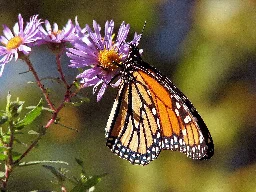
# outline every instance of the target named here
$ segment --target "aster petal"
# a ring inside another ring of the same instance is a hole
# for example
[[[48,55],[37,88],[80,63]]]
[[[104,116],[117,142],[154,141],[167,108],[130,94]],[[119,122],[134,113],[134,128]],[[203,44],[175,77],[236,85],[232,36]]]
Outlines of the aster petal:
[[[7,50],[6,47],[2,46],[0,46],[0,56],[6,54]]]
[[[99,24],[97,24],[97,23],[94,19],[93,21],[93,25],[95,33],[95,35],[97,39],[101,39],[101,35],[100,34],[101,28]]]
[[[48,20],[45,20],[45,25],[47,33],[50,34],[52,33],[52,28]]]
[[[26,26],[24,30],[24,34],[26,34],[26,36],[30,38],[30,37],[35,35],[38,32],[39,28],[40,24],[41,26],[41,21],[37,19],[38,15],[33,15],[35,16],[30,17],[30,21],[26,24]]]
[[[13,54],[12,53],[8,53],[4,55],[0,60],[0,64],[5,64],[11,61],[13,57]]]
[[[75,19],[75,27],[77,30],[77,31],[81,32],[82,29],[81,28],[78,21],[78,16],[76,16]]]
[[[72,32],[73,26],[71,19],[69,19],[66,25],[63,29],[64,32],[65,30],[65,33],[70,33],[71,30]]]
[[[41,23],[41,21],[37,19],[38,15],[35,15],[30,18],[30,22],[28,22],[24,30],[24,43],[30,43],[35,41],[41,39],[41,36],[38,35],[39,30]]]
[[[53,23],[53,32],[56,33],[58,32],[58,27],[57,23]]]
[[[107,87],[107,84],[105,83],[104,82],[100,89],[97,95],[97,102],[99,102],[104,94]]]
[[[95,45],[98,49],[103,50],[104,48],[104,46],[100,37],[99,39],[98,36],[96,33],[90,33],[90,36],[93,41]]]
[[[86,32],[86,28],[84,28],[82,29],[79,24],[77,15],[75,18],[75,31],[78,36],[82,38],[85,34]]]
[[[3,45],[7,45],[8,41],[6,38],[7,37],[1,36],[0,37],[0,41]]]
[[[122,22],[121,27],[120,25],[119,31],[117,37],[117,41],[121,43],[121,42],[125,42],[125,41],[127,37],[129,32],[130,26],[129,24],[125,25],[125,22]]]
[[[67,56],[69,56],[73,59],[83,60],[84,59],[89,59],[95,62],[96,62],[98,61],[96,57],[86,53],[87,52],[82,52],[76,49],[74,49],[70,48],[69,51],[71,51],[66,54],[70,54]]]
[[[114,26],[114,22],[112,19],[109,23],[109,21],[106,22],[105,27],[105,31],[104,44],[106,49],[110,49],[110,48],[112,45],[112,37]]]
[[[86,70],[82,73],[77,76],[77,78],[79,78],[92,79],[94,76],[95,78],[98,72],[98,71],[94,69],[96,68],[90,68],[92,69],[88,69]]]
[[[92,86],[96,84],[100,81],[97,77],[93,77],[92,79],[83,79],[85,78],[81,79],[80,83],[84,84],[82,86],[83,88]]]
[[[66,25],[63,29],[62,33],[59,35],[59,39],[61,40],[65,38],[70,38],[70,40],[75,36],[72,36],[72,34],[74,35],[75,30],[74,25],[73,25],[71,20],[69,19],[67,24]]]
[[[133,44],[138,45],[142,35],[140,34],[138,35],[135,31],[134,38],[131,42],[131,44]]]
[[[23,32],[23,25],[24,27],[23,19],[20,13],[18,16],[19,29],[20,27],[19,31],[22,32]]]
[[[3,33],[8,40],[9,40],[14,37],[13,34],[9,28],[5,25],[3,25],[3,29],[4,27],[3,32]]]
[[[40,25],[39,30],[44,36],[47,36],[48,34],[48,32],[41,26]]]
[[[5,64],[1,64],[3,65],[0,64],[0,77],[1,77],[5,66]]]
[[[104,49],[104,45],[103,45],[101,36],[100,32],[101,28],[100,27],[94,19],[93,21],[93,25],[95,32],[92,32],[92,31],[88,25],[86,25],[86,29],[88,32],[90,36],[90,37],[94,43],[94,44],[98,49],[102,50]]]
[[[99,85],[105,82],[101,79],[95,84],[95,86],[93,88],[93,93],[94,95],[97,91]]]
[[[98,50],[95,46],[93,42],[90,40],[88,36],[85,36],[81,39],[82,41],[83,42],[94,51],[98,51]]]
[[[88,33],[93,33],[93,32],[88,24],[86,24],[85,29]]]
[[[18,36],[20,31],[20,28],[18,23],[15,23],[14,28],[13,26],[13,31],[15,36]]]
[[[31,52],[31,48],[25,45],[20,45],[19,50],[20,51],[21,51],[26,55],[30,54],[28,53]]]
[[[74,49],[72,48],[68,49],[72,51],[70,52],[75,52],[75,49],[77,50],[78,50],[77,53],[78,55],[80,51],[82,53],[87,53],[84,55],[92,55],[90,56],[95,57],[96,55],[96,54],[95,50],[92,50],[91,47],[82,45],[83,44],[75,44],[74,47],[76,48]]]
[[[17,51],[13,53],[12,56],[12,58],[14,54],[14,58],[16,62],[18,58],[18,52]]]
[[[111,38],[113,33],[114,26],[114,22],[112,19],[109,23],[109,21],[106,22],[105,27],[105,38],[106,36],[110,38]]]
[[[121,82],[121,78],[120,78],[113,84],[110,85],[114,88],[115,88],[119,86]]]
[[[82,68],[87,66],[91,66],[93,64],[91,63],[96,63],[98,62],[94,62],[94,60],[90,58],[86,59],[75,58],[75,57],[71,59],[71,64],[69,66],[73,68]]]

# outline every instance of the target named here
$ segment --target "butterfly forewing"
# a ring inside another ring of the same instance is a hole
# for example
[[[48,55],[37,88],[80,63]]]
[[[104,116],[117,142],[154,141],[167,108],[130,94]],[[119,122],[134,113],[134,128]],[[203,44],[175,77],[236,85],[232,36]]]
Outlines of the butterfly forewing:
[[[167,78],[161,75],[162,74],[151,66],[150,69],[142,67],[140,73],[142,76],[144,81],[148,86],[155,104],[159,118],[161,126],[162,145],[162,149],[178,150],[181,152],[186,153],[188,157],[195,159],[207,158],[206,156],[211,156],[210,154],[213,149],[213,145],[211,137],[207,128],[202,119],[196,110],[191,103],[181,91],[173,85],[173,83]],[[146,63],[142,66],[149,66]]]

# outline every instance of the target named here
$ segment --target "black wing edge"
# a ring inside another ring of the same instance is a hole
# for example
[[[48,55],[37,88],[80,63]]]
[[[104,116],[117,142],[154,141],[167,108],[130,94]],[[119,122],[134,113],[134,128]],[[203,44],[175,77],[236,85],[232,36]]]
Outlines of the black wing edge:
[[[209,131],[201,116],[199,114],[191,102],[187,99],[186,99],[185,103],[189,108],[193,116],[197,119],[197,123],[202,133],[205,140],[205,142],[207,146],[207,150],[205,156],[200,159],[201,160],[206,160],[211,158],[214,154],[214,145],[213,140]]]

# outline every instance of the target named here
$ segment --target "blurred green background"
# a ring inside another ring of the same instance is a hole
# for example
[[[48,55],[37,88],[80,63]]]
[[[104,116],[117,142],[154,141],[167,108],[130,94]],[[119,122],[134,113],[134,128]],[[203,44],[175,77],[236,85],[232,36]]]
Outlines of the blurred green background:
[[[200,113],[207,125],[212,135],[215,146],[215,155],[208,161],[195,161],[178,152],[162,151],[158,159],[145,166],[135,166],[113,154],[105,145],[104,130],[112,105],[115,96],[116,90],[110,88],[100,102],[96,103],[96,96],[92,96],[92,88],[83,89],[83,95],[89,97],[91,101],[77,108],[69,107],[64,108],[60,115],[62,124],[79,129],[79,133],[64,128],[56,125],[52,126],[37,148],[23,160],[61,160],[69,162],[71,166],[66,166],[73,174],[78,174],[80,170],[75,162],[74,157],[84,160],[88,175],[108,173],[96,187],[95,191],[146,192],[192,192],[196,191],[209,192],[217,191],[224,192],[256,191],[256,125],[255,121],[256,109],[256,11],[256,2],[252,0],[206,0],[198,1],[186,0],[114,1],[56,0],[32,1],[24,0],[8,1],[0,0],[0,23],[13,27],[19,12],[27,21],[32,14],[39,14],[41,18],[47,19],[51,22],[57,22],[60,26],[64,26],[69,18],[74,19],[76,15],[82,27],[87,23],[91,26],[93,18],[103,26],[106,20],[114,19],[116,31],[123,20],[131,25],[130,40],[135,32],[141,32],[145,20],[147,24],[139,46],[144,50],[143,57],[145,61],[155,66],[167,76],[189,97]],[[10,89],[13,99],[18,97],[26,101],[25,106],[35,105],[42,96],[35,84],[26,84],[34,79],[30,73],[18,74],[28,70],[24,63],[18,61],[7,64],[3,75],[0,79],[0,108],[4,110],[7,93]],[[54,180],[52,174],[40,166],[35,166],[16,169],[10,180],[10,191],[28,191],[36,189],[52,190],[60,190],[50,181]],[[50,76],[56,76],[54,56],[45,46],[34,49],[30,57],[41,77]],[[54,82],[44,81],[45,85],[53,90],[51,96],[57,103],[62,97],[63,90]],[[69,60],[63,57],[63,64],[70,81],[74,78],[77,73],[75,69],[68,69]],[[45,113],[45,117],[28,129],[36,129],[47,121],[50,115]],[[33,136],[23,135],[24,140],[28,143],[32,140]],[[24,150],[23,146],[18,149]]]

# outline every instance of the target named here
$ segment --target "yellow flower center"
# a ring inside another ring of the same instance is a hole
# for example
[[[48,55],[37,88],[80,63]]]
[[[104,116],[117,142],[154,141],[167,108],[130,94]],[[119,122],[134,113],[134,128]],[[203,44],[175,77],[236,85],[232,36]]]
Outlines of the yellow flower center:
[[[100,51],[98,56],[98,60],[100,64],[100,66],[104,68],[105,69],[112,71],[114,71],[117,67],[118,69],[118,64],[122,63],[121,62],[121,56],[119,55],[118,54],[114,49],[109,50],[103,49],[105,50]]]
[[[6,46],[7,50],[9,50],[17,48],[23,43],[23,39],[21,37],[17,36],[12,38],[8,41],[8,42]]]
[[[56,32],[52,32],[52,35],[56,36],[55,37],[63,31],[59,30]]]

